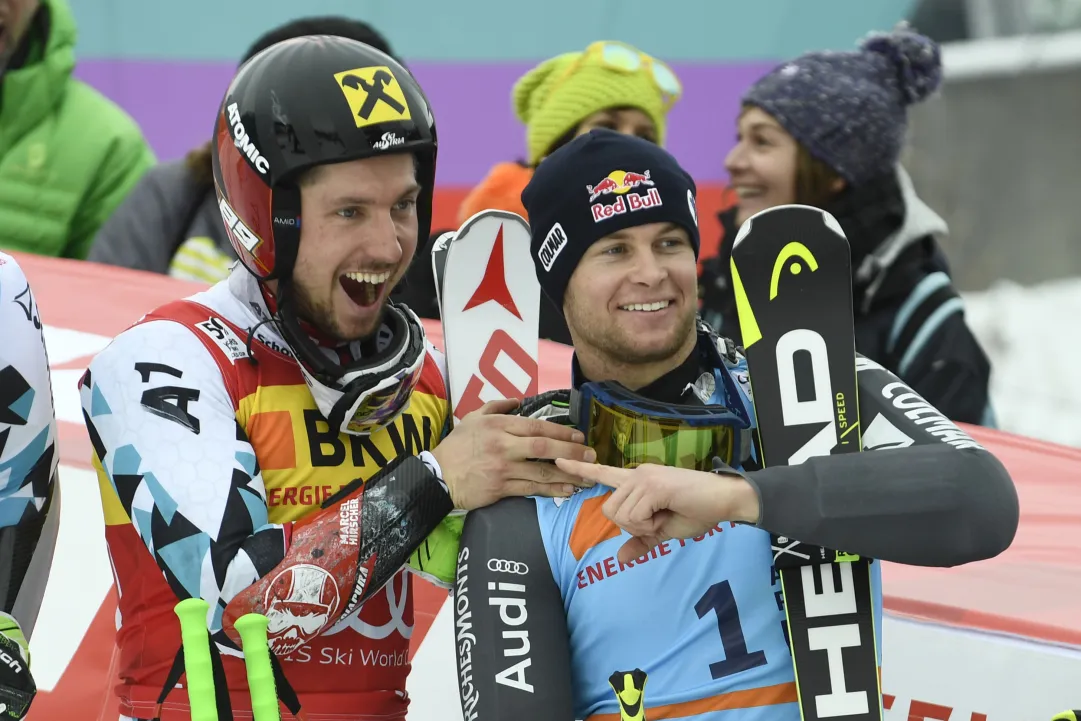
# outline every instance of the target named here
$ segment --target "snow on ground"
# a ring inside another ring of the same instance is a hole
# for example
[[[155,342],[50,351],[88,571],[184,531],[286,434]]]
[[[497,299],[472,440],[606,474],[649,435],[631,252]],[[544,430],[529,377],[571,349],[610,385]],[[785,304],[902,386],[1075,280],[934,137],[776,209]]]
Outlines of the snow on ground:
[[[967,322],[992,360],[991,386],[992,400],[1000,429],[1044,440],[1081,447],[1081,277],[1026,287],[1003,280],[987,291],[964,293]]]

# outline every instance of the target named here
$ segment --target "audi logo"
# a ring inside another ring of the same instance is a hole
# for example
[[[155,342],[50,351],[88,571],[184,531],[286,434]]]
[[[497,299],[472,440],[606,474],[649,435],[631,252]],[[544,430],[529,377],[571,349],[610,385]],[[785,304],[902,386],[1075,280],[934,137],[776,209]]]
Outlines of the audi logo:
[[[508,573],[518,575],[526,575],[529,569],[527,565],[521,562],[498,559],[490,559],[487,564],[488,570],[494,572]]]

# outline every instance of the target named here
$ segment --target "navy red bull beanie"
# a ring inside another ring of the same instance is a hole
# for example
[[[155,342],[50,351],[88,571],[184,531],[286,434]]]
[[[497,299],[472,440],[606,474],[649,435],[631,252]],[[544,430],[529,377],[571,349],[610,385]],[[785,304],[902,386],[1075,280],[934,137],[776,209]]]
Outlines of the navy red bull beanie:
[[[530,220],[532,257],[542,291],[561,309],[566,288],[577,265],[592,244],[616,231],[653,223],[673,223],[686,228],[697,258],[700,243],[696,203],[696,185],[691,177],[666,150],[646,140],[606,129],[594,129],[558,149],[540,163],[520,197]]]

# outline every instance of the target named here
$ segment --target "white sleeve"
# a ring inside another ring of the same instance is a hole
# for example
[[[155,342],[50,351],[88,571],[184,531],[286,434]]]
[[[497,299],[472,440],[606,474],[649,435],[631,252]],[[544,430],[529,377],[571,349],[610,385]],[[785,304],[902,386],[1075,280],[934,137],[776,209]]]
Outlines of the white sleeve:
[[[19,265],[11,256],[0,253],[0,395],[0,528],[22,525],[39,526],[45,501],[50,497],[58,461],[56,450],[57,434],[47,356],[38,310],[31,288]]]
[[[232,598],[281,563],[286,550],[286,534],[283,526],[269,523],[264,485],[254,450],[236,417],[234,405],[216,362],[200,340],[185,325],[157,319],[126,330],[92,361],[80,389],[81,403],[95,451],[111,487],[128,517],[179,598],[202,597],[216,609],[211,631],[220,630],[221,612]]]

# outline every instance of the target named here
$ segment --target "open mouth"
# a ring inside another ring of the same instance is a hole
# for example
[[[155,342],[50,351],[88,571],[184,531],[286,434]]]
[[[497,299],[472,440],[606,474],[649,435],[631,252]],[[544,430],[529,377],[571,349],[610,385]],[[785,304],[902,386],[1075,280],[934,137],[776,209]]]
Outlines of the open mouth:
[[[343,274],[339,279],[340,285],[353,302],[362,308],[369,308],[375,305],[381,297],[383,289],[392,273],[388,271],[379,273],[366,273],[354,272]]]

